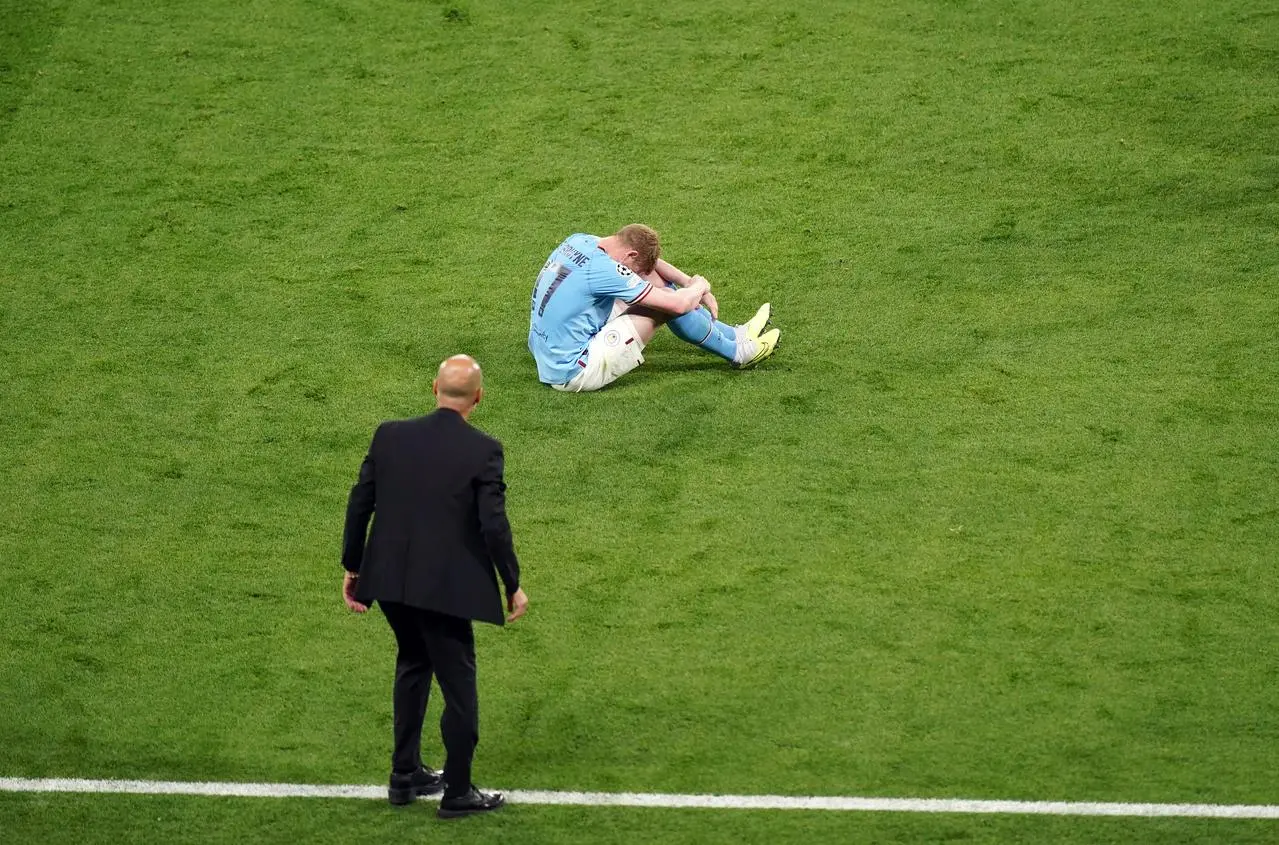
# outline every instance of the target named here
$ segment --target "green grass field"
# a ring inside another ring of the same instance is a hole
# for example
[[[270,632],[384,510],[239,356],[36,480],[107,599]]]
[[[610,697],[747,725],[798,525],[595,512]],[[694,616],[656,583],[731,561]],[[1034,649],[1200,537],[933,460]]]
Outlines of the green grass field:
[[[389,768],[392,640],[384,621],[347,615],[337,594],[344,499],[378,420],[427,410],[435,364],[465,351],[485,365],[488,394],[473,421],[506,443],[509,505],[533,609],[516,627],[479,632],[482,732],[475,773],[484,784],[518,789],[1279,804],[1279,9],[1266,0],[1092,2],[724,0],[661,3],[271,0],[0,0],[0,556],[7,576],[0,600],[0,776],[379,784]],[[0,794],[0,840],[7,842],[375,842],[415,835],[446,842],[1277,842],[1276,822],[508,807],[495,817],[440,824],[424,805],[398,813],[377,802]],[[772,300],[784,347],[758,370],[739,372],[665,334],[640,370],[599,395],[564,396],[538,384],[526,347],[528,296],[545,255],[571,231],[604,233],[633,220],[655,225],[674,264],[709,277],[730,323]]]

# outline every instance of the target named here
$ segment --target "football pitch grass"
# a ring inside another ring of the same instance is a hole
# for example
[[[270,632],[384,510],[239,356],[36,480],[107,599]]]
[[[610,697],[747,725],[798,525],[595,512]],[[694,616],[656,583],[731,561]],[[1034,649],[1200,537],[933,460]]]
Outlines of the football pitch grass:
[[[340,530],[346,495],[377,421],[427,410],[434,365],[461,351],[484,364],[488,394],[472,420],[506,443],[509,507],[532,610],[518,625],[477,631],[482,715],[477,780],[518,790],[1279,805],[1279,299],[1279,12],[1272,2],[673,2],[660,4],[131,0],[0,0],[0,551],[7,578],[0,599],[0,777],[380,784],[389,764],[392,639],[382,619],[349,616],[338,599]],[[384,841],[413,835],[448,842],[1275,842],[1279,822],[513,806],[492,817],[445,825],[420,805],[398,813],[376,801],[0,793],[0,841]],[[562,396],[538,384],[525,345],[532,278],[560,238],[638,221],[655,225],[674,264],[709,277],[730,323],[772,301],[783,348],[756,370],[738,372],[664,334],[635,373],[595,396]]]

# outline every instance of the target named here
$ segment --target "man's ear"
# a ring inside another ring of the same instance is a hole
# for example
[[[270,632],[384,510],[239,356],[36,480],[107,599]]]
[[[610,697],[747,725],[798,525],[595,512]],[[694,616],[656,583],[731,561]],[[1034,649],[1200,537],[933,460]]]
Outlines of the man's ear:
[[[483,389],[477,389],[474,400],[474,405],[478,405],[481,401],[483,396]]]
[[[432,394],[438,397],[438,379],[434,379],[432,383]]]

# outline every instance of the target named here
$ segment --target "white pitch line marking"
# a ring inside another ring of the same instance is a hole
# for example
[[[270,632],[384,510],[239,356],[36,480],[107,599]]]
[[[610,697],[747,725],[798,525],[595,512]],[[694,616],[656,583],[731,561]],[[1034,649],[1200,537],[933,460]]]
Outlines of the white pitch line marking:
[[[849,797],[803,797],[764,795],[698,795],[519,790],[505,792],[511,804],[766,810],[804,810],[976,814],[1023,814],[1069,816],[1170,817],[1249,819],[1279,819],[1279,805],[1236,805],[992,800]],[[0,792],[182,795],[232,797],[277,798],[304,797],[309,798],[386,799],[386,788],[377,786],[122,780],[0,778]]]

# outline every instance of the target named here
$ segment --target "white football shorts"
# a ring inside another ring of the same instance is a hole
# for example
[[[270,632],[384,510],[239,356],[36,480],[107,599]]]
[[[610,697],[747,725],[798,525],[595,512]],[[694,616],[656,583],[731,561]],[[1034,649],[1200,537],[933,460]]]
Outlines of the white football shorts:
[[[642,364],[644,360],[642,352],[644,346],[630,317],[625,314],[611,318],[589,342],[586,351],[578,360],[579,372],[568,383],[554,385],[555,389],[567,392],[587,392],[601,389]]]

